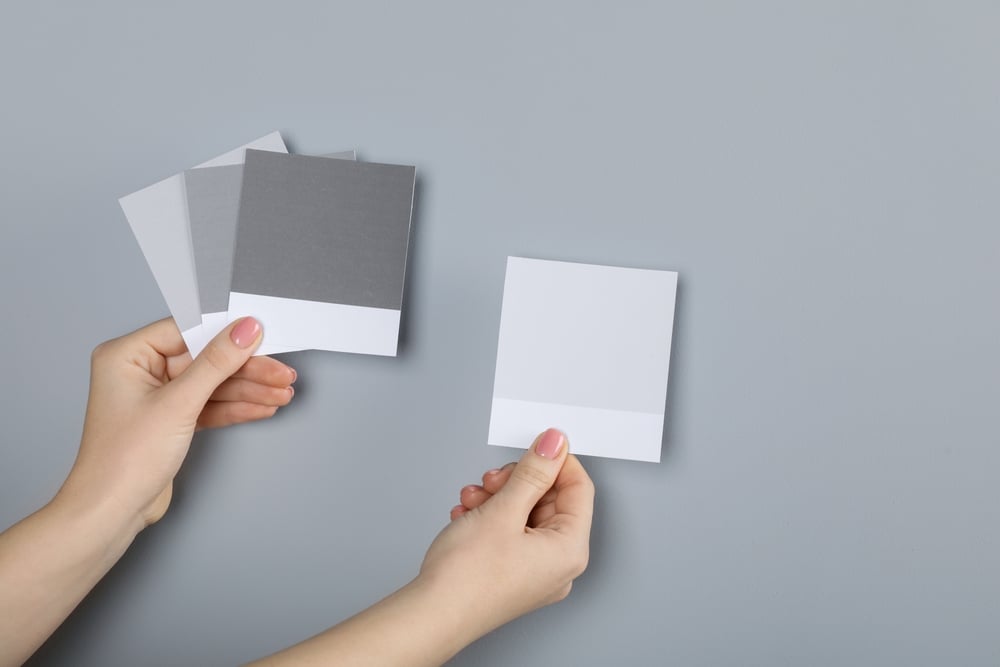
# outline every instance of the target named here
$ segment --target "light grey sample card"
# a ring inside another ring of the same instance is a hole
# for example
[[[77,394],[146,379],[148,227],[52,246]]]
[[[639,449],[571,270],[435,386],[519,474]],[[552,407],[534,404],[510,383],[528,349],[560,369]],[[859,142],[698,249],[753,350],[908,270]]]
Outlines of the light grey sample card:
[[[229,321],[227,316],[243,170],[242,164],[188,170],[184,174],[184,180],[201,311],[201,317],[206,341],[223,329]],[[351,150],[326,155],[327,158],[355,160],[355,152]],[[262,342],[263,354],[295,351],[291,348],[277,348],[267,341],[266,348]]]
[[[192,355],[201,350],[205,342],[201,319],[201,310],[182,174],[175,175],[119,199],[123,211],[168,307]],[[202,168],[242,163],[246,149],[250,147],[273,151],[287,151],[279,132],[274,132],[196,166]]]
[[[526,448],[538,433],[552,426],[567,433],[573,453],[654,462],[660,460],[677,280],[676,272],[625,268],[510,257],[507,261],[488,444]]]
[[[229,308],[230,319],[252,314],[263,322],[266,339],[273,345],[392,356],[396,354],[415,177],[415,167],[248,151],[244,170]]]

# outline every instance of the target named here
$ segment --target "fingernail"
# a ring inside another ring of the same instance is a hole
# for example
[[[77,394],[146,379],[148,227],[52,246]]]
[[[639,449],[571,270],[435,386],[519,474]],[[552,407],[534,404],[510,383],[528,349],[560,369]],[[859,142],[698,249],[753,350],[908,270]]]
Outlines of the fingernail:
[[[291,396],[294,396],[295,392],[294,387],[291,386],[287,387],[287,388]]]
[[[501,473],[500,469],[492,469],[486,472],[486,474],[491,476],[494,475]]]
[[[297,379],[297,372],[294,368],[290,367],[289,368],[289,369],[292,373],[292,379],[290,384],[294,384],[294,383]]]
[[[563,434],[558,429],[550,428],[543,433],[535,448],[535,453],[544,458],[553,459],[557,457],[562,447],[564,440]]]
[[[254,317],[246,317],[235,326],[231,332],[231,340],[240,348],[245,349],[252,345],[257,339],[261,330],[261,325]]]

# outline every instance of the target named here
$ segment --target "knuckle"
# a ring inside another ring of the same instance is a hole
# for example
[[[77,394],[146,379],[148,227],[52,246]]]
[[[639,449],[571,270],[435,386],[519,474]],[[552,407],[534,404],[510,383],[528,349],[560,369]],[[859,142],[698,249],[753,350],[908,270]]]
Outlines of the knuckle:
[[[511,474],[511,478],[530,486],[541,493],[546,492],[552,485],[552,481],[546,471],[540,469],[530,465],[522,464],[518,464],[513,470]]]
[[[586,570],[589,564],[589,549],[585,549],[576,554],[575,558],[571,561],[572,569],[572,578],[574,579],[582,575]]]
[[[586,570],[589,564],[589,544],[583,544],[583,545],[571,547],[564,552],[563,557],[563,561],[566,567],[566,573],[571,581],[582,575]]]
[[[112,342],[110,341],[106,341],[101,343],[100,343],[94,347],[91,353],[91,360],[92,364],[98,364],[108,357],[111,350]]]
[[[255,393],[253,384],[241,379],[229,381],[235,383],[235,393],[238,400],[245,401],[253,401],[260,398]]]

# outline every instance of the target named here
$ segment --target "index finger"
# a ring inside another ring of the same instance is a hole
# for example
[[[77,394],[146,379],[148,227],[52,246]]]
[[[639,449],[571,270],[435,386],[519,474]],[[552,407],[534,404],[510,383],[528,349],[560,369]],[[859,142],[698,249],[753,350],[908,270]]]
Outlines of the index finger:
[[[232,377],[246,379],[257,383],[275,387],[285,387],[294,383],[297,378],[297,373],[293,368],[275,359],[264,356],[250,358]]]

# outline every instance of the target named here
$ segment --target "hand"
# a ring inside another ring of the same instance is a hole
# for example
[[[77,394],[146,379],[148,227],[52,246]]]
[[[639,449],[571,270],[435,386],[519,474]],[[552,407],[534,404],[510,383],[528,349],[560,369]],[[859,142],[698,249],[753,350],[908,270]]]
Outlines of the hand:
[[[587,567],[594,494],[594,486],[578,459],[568,453],[568,444],[564,435],[555,429],[550,429],[538,437],[519,462],[485,474],[482,486],[467,486],[461,492],[462,504],[452,509],[452,523],[441,532],[428,551],[419,575],[458,596],[463,596],[471,603],[466,613],[479,624],[478,633],[482,634],[525,613],[563,599],[569,594],[573,581]]]
[[[223,426],[267,418],[292,399],[295,370],[268,357],[250,358],[262,338],[261,326],[252,318],[245,318],[225,328],[193,361],[172,318],[162,320],[125,336],[99,345],[92,355],[90,393],[79,455],[58,498],[93,504],[110,503],[141,527],[161,519],[170,502],[173,480],[188,451],[194,431],[201,428]]]
[[[467,511],[477,508],[503,488],[517,462],[510,462],[502,467],[485,472],[482,477],[482,485],[468,485],[462,488],[459,495],[460,503],[451,509],[450,516],[452,522]],[[548,504],[550,498],[544,498],[539,504]]]
[[[193,362],[173,320],[164,320],[97,347],[92,358],[90,393],[79,455],[66,481],[53,501],[0,535],[0,666],[23,664],[123,554],[138,532],[162,516],[170,501],[172,482],[188,450],[196,428],[226,425],[268,417],[291,399],[295,372],[280,362],[265,358],[249,359],[261,340],[261,325],[250,317],[226,327]]]
[[[539,436],[519,463],[488,474],[474,496],[467,496],[471,486],[462,491],[464,505],[453,510],[453,521],[437,537],[427,552],[419,574],[412,582],[365,611],[320,634],[253,664],[270,667],[312,664],[337,664],[421,667],[441,665],[474,640],[511,619],[568,596],[574,580],[587,566],[594,493],[594,486],[578,460],[569,454],[565,435],[552,428]]]

